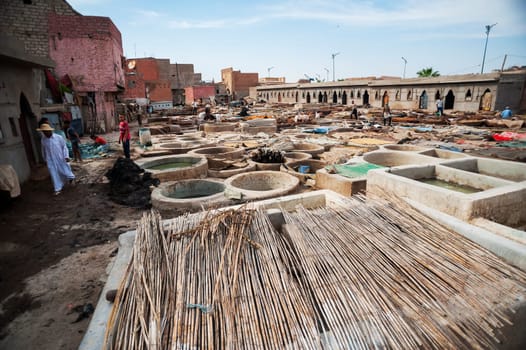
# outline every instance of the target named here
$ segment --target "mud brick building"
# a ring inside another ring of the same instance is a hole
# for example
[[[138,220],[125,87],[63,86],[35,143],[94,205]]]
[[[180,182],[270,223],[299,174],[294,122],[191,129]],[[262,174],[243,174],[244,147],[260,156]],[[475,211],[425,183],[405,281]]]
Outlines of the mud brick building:
[[[244,97],[249,96],[250,92],[250,88],[258,85],[259,78],[258,73],[243,73],[240,71],[235,71],[230,67],[221,70],[221,78],[224,85],[225,85],[227,94],[230,95],[232,100],[240,99]]]

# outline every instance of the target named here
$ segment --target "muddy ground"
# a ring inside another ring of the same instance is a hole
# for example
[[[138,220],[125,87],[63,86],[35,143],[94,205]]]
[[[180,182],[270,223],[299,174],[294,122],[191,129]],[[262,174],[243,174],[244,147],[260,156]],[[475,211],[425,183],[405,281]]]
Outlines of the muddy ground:
[[[71,164],[79,183],[68,187],[58,196],[53,196],[51,182],[46,175],[48,169],[42,168],[37,171],[37,180],[31,180],[22,186],[22,195],[0,211],[0,308],[0,349],[76,349],[81,341],[91,316],[91,306],[95,307],[104,283],[105,270],[113,256],[117,253],[117,236],[135,227],[135,221],[140,217],[143,210],[130,208],[109,201],[109,185],[104,175],[115,161],[115,157]]]

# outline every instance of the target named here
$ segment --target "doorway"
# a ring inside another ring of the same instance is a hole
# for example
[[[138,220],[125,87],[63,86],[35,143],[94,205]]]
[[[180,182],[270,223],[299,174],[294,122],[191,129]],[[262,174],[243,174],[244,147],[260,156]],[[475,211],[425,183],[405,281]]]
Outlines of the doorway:
[[[422,109],[427,109],[428,103],[428,96],[425,90],[424,90],[420,96],[419,103],[419,108]]]
[[[382,98],[382,107],[384,107],[384,106],[389,104],[389,98],[388,93],[389,92],[385,91]]]
[[[345,91],[344,91],[342,95],[342,103],[343,105],[347,105],[347,95]]]
[[[444,105],[444,109],[453,109],[454,107],[455,96],[454,95],[452,91],[450,89],[446,95]]]
[[[26,155],[29,163],[32,168],[36,164],[36,158],[34,153],[32,139],[29,132],[29,127],[37,125],[36,117],[32,111],[30,104],[25,95],[21,92],[20,99],[20,110],[21,112],[19,120],[19,126],[21,135],[23,142]]]
[[[362,100],[362,104],[365,106],[369,105],[369,95],[367,90],[365,90],[365,92],[363,94]]]
[[[487,88],[481,97],[481,99],[479,109],[480,110],[486,111],[490,111],[491,110],[492,100],[492,94],[490,90],[488,89]]]

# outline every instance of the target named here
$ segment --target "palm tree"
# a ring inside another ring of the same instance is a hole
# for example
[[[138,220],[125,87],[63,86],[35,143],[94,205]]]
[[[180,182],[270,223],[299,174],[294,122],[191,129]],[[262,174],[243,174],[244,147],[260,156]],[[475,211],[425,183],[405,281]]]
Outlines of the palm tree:
[[[431,67],[427,67],[429,68],[424,68],[417,72],[417,75],[420,77],[435,77],[440,76],[440,73],[437,71],[433,71],[433,68]]]

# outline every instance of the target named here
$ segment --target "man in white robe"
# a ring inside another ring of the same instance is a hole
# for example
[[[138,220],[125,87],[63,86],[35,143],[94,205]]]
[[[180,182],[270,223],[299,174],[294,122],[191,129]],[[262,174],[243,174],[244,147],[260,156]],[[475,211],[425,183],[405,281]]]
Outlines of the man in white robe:
[[[53,133],[53,128],[47,124],[42,124],[38,131],[42,131],[44,135],[41,140],[41,145],[43,158],[46,162],[54,187],[54,194],[56,195],[60,194],[64,186],[67,181],[71,183],[75,178],[75,176],[72,172],[69,164],[69,153],[64,138],[59,135]]]

